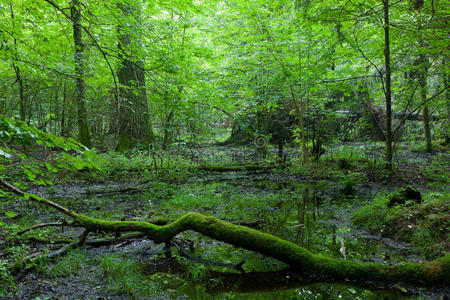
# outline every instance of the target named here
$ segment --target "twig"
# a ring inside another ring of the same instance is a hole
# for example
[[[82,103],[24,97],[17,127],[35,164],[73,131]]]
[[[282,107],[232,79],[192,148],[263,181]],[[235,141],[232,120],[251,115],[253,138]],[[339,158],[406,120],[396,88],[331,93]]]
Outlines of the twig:
[[[54,226],[68,226],[69,224],[66,220],[62,220],[62,222],[57,222],[43,223],[35,225],[32,226],[22,231],[17,233],[17,235],[21,235],[31,230],[33,230],[39,228]]]
[[[76,218],[77,214],[70,210],[56,203],[46,199],[39,197],[35,195],[26,193],[18,188],[2,180],[0,180],[0,187],[2,187],[12,192],[17,195],[21,196],[27,199],[32,199],[32,200],[52,207],[61,212],[74,218]]]

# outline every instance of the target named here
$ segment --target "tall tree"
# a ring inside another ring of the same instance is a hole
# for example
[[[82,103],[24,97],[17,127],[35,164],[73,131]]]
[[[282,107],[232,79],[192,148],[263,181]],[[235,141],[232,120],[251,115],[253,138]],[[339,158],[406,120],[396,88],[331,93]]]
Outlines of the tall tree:
[[[385,160],[389,169],[393,168],[392,167],[393,152],[392,145],[393,140],[392,129],[392,99],[391,92],[392,94],[391,85],[391,68],[390,45],[390,34],[389,11],[389,0],[382,0],[383,4],[384,28],[384,54],[386,74],[385,75],[385,98],[386,120],[386,145]]]
[[[75,97],[75,101],[77,105],[77,119],[78,123],[79,139],[82,144],[89,148],[92,146],[91,143],[87,118],[87,113],[85,99],[84,65],[85,61],[84,54],[84,47],[82,35],[81,16],[81,6],[79,0],[71,0],[71,16],[73,23],[74,54],[76,79]]]
[[[151,129],[147,99],[145,74],[144,65],[142,60],[137,53],[140,46],[140,39],[140,4],[138,0],[133,3],[117,3],[118,7],[122,14],[117,30],[118,32],[118,45],[120,62],[118,72],[118,80],[120,85],[119,92],[119,105],[118,128],[119,132],[118,143],[116,147],[116,151],[123,151],[132,148],[137,143],[150,143],[154,137]]]

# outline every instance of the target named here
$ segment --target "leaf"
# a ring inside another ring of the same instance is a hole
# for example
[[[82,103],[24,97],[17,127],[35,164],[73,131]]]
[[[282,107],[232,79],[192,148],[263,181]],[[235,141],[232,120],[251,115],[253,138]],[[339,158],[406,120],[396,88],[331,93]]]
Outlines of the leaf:
[[[9,158],[11,157],[11,154],[8,153],[1,149],[0,150],[0,156],[2,156],[8,159]]]
[[[16,213],[12,211],[4,211],[5,215],[6,215],[11,218],[13,218],[17,216],[17,213]]]
[[[78,170],[84,169],[83,168],[87,165],[84,162],[80,161],[75,161],[77,162],[74,162],[73,166]]]
[[[408,289],[406,289],[403,287],[399,286],[395,286],[395,288],[405,293],[409,292],[406,290]]]

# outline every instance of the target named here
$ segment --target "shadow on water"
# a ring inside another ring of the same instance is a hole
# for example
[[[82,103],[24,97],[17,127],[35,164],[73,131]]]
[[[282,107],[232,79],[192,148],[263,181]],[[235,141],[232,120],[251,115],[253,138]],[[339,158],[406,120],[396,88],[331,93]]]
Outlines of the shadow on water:
[[[318,299],[409,299],[409,297],[403,293],[394,286],[382,286],[371,283],[346,283],[336,281],[331,278],[325,279],[304,277],[299,275],[295,270],[289,269],[264,272],[232,273],[213,271],[208,271],[206,275],[199,284],[205,293],[202,296],[197,289],[197,296],[201,299],[209,297],[219,299],[227,299],[232,296],[233,299],[267,299],[274,297],[277,299],[289,299],[293,297],[300,299]],[[189,272],[186,266],[179,263],[177,259],[173,258],[154,260],[145,263],[144,269],[147,274],[154,274],[159,272],[180,275],[185,274]],[[196,285],[192,285],[191,288],[195,289]]]

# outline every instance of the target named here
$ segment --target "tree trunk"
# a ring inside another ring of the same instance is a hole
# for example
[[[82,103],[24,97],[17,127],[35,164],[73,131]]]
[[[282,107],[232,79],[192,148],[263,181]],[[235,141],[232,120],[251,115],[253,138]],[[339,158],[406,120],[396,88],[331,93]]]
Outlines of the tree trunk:
[[[91,143],[87,119],[87,113],[85,103],[85,94],[84,71],[84,47],[82,37],[81,14],[81,7],[78,0],[72,0],[71,5],[71,17],[73,20],[73,34],[75,50],[74,52],[75,68],[76,77],[75,100],[77,104],[77,119],[78,123],[79,139],[82,144],[89,148],[92,146]]]
[[[428,106],[426,104],[423,109],[423,118],[424,128],[424,132],[426,143],[426,151],[428,152],[432,152],[432,140],[431,135],[430,122]],[[427,98],[422,98],[425,99]]]
[[[420,79],[420,89],[422,101],[424,103],[427,99],[427,75],[426,77],[427,69],[427,60],[424,54],[422,54],[419,59],[421,71],[419,81]],[[431,136],[430,121],[428,105],[424,105],[423,110],[424,135],[426,142],[426,152],[432,152],[432,145]]]
[[[385,46],[384,50],[385,64],[386,73],[385,84],[385,91],[386,125],[386,147],[385,160],[387,164],[388,169],[391,170],[392,168],[393,151],[392,146],[392,114],[391,91],[391,75],[390,52],[390,40],[389,7],[389,0],[382,0],[383,4],[384,16],[384,33],[385,41],[384,39]]]
[[[123,14],[124,19],[128,19],[132,14],[136,19],[137,25],[127,28],[125,24],[118,24],[118,40],[119,56],[121,60],[118,72],[118,78],[120,86],[119,93],[119,105],[118,128],[119,132],[118,143],[116,147],[116,151],[124,151],[130,149],[137,143],[148,143],[152,141],[153,135],[149,121],[149,112],[146,91],[145,73],[143,67],[143,63],[140,59],[136,57],[136,48],[140,46],[139,38],[133,35],[131,30],[139,32],[139,28],[135,28],[140,26],[138,12],[140,8],[131,6],[121,2],[118,6]]]
[[[265,255],[285,263],[295,269],[301,274],[307,274],[344,280],[354,280],[359,282],[370,281],[389,283],[400,282],[424,285],[450,285],[450,254],[430,262],[418,263],[405,263],[393,265],[389,265],[370,263],[362,263],[351,260],[341,260],[313,253],[298,245],[263,232],[246,227],[232,224],[218,219],[212,216],[207,216],[193,212],[188,213],[173,222],[163,226],[159,226],[149,222],[141,221],[112,221],[93,218],[70,210],[56,203],[40,197],[25,193],[6,182],[0,181],[0,187],[10,191],[37,203],[49,206],[73,218],[73,221],[67,221],[68,226],[85,228],[85,232],[80,239],[80,243],[84,243],[89,232],[98,231],[112,232],[116,233],[137,231],[146,234],[149,239],[159,243],[169,243],[178,234],[185,231],[192,230],[210,238]]]
[[[24,95],[24,87],[23,80],[21,75],[19,66],[14,62],[19,60],[19,58],[17,46],[17,40],[15,36],[13,40],[14,42],[14,61],[13,61],[12,65],[16,75],[16,82],[18,82],[19,86],[19,103],[20,117],[21,121],[26,121],[26,110],[27,106],[26,99]],[[15,29],[15,18],[13,6],[14,5],[10,4],[10,13],[12,21],[13,31],[14,33]]]
[[[174,115],[174,111],[175,110],[171,109],[169,114],[166,119],[164,126],[163,144],[162,145],[163,150],[167,150],[167,148],[169,144],[172,130],[172,125],[171,127],[172,121],[172,119]]]
[[[61,128],[60,135],[64,137],[65,137],[67,133],[66,126],[66,115],[67,97],[66,93],[67,87],[67,81],[65,78],[63,86],[63,96],[62,103],[61,119],[60,130]]]
[[[443,64],[444,70],[443,74],[443,78],[444,86],[445,87],[447,88],[445,93],[446,97],[446,104],[447,120],[445,128],[445,141],[446,145],[450,144],[450,90],[448,85],[450,81],[449,79],[450,75],[446,72],[445,73],[446,62],[446,58],[444,55]]]

